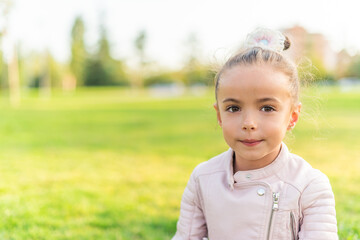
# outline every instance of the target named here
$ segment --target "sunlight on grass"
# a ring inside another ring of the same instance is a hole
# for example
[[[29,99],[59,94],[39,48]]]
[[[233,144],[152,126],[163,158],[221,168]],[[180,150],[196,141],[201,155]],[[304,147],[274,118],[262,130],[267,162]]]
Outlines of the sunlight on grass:
[[[225,144],[212,107],[214,99],[211,92],[203,96],[187,96],[165,99],[155,99],[143,92],[112,88],[81,89],[72,95],[54,91],[52,99],[42,100],[31,92],[24,98],[20,107],[16,109],[8,108],[4,98],[0,104],[2,115],[0,122],[0,211],[2,215],[0,230],[0,239],[10,240],[37,239],[146,239],[170,239],[174,233],[179,212],[181,196],[193,168],[198,164],[226,150]],[[298,125],[286,141],[290,149],[304,158],[329,176],[336,197],[340,239],[360,239],[360,203],[359,183],[360,155],[358,151],[360,130],[360,93],[342,93],[335,89],[316,92],[322,100],[317,104],[312,104],[310,90],[303,100],[304,114]]]

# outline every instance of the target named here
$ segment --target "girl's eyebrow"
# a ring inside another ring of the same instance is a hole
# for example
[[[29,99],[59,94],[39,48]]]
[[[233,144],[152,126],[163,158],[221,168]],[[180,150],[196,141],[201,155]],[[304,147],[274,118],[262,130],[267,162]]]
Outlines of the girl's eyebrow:
[[[242,102],[238,100],[233,98],[227,98],[222,101],[223,103],[227,102],[231,102],[240,103]]]
[[[261,103],[271,101],[276,102],[280,102],[277,98],[271,97],[265,97],[267,98],[262,98],[257,100],[258,103]]]
[[[267,98],[263,98],[256,100],[256,102],[261,103],[271,101],[276,102],[280,102],[277,98],[271,97],[265,97]],[[223,103],[228,102],[230,102],[241,103],[242,101],[232,98],[227,98],[222,101]]]

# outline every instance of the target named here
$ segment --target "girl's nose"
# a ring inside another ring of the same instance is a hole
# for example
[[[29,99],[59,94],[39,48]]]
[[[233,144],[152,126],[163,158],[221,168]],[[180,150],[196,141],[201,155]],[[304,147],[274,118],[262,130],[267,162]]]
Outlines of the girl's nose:
[[[254,124],[248,123],[250,124],[243,124],[243,125],[242,129],[245,130],[255,130],[256,128]]]
[[[242,129],[245,130],[255,130],[256,128],[256,123],[253,117],[254,116],[248,115],[244,117],[242,125]]]

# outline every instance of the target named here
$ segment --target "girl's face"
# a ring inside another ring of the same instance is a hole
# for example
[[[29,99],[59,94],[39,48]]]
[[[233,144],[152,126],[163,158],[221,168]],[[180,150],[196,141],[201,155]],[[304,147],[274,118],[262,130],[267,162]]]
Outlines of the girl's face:
[[[217,102],[214,106],[217,112],[218,121],[223,130],[224,139],[227,143],[235,152],[236,160],[235,171],[242,170],[249,170],[263,167],[271,163],[277,156],[280,150],[281,143],[287,131],[297,122],[301,105],[294,106],[290,93],[289,86],[289,78],[283,73],[275,69],[269,65],[264,64],[262,65],[256,65],[236,66],[224,72],[220,80],[217,95]]]

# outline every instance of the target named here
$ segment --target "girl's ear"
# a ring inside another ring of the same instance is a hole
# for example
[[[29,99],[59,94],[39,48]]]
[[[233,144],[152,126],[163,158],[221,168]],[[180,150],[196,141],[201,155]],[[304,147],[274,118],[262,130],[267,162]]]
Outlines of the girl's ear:
[[[220,113],[217,103],[216,103],[213,105],[215,109],[217,114],[217,118],[219,126],[222,127],[222,122]]]
[[[289,124],[287,130],[290,130],[294,128],[299,118],[300,113],[302,104],[300,103],[298,103],[294,108],[291,114]]]

